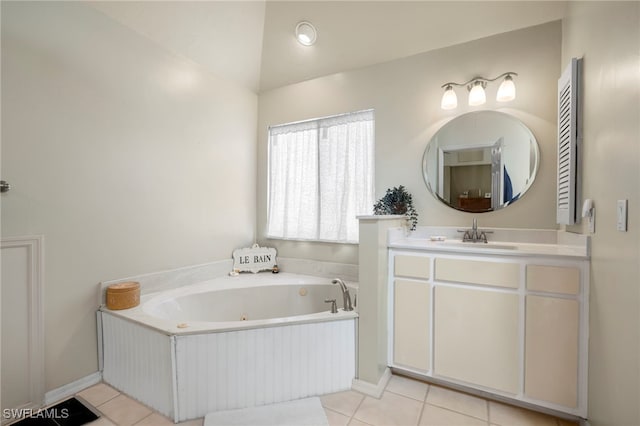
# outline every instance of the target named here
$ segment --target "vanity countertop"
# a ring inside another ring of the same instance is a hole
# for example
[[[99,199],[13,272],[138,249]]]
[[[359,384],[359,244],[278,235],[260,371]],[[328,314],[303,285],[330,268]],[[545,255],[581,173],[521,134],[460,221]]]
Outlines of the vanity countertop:
[[[389,235],[388,247],[394,249],[403,249],[433,251],[449,253],[510,256],[536,256],[570,258],[580,260],[588,260],[590,255],[588,236],[567,233],[562,231],[538,231],[538,238],[527,238],[526,233],[536,232],[532,230],[510,230],[506,233],[501,230],[497,230],[496,234],[502,237],[508,237],[485,243],[462,242],[459,236],[452,236],[451,229],[443,228],[426,230],[405,235],[400,230],[392,230]],[[443,241],[431,240],[440,235]],[[541,239],[539,236],[544,233],[548,234]]]

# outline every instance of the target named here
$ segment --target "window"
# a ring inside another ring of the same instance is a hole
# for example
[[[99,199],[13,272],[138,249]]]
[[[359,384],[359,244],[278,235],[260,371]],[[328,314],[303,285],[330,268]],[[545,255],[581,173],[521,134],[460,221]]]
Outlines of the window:
[[[374,110],[368,110],[326,118],[270,127],[269,132],[268,209],[267,236],[273,238],[358,243],[358,222],[355,216],[371,214],[374,201],[373,171],[374,167]]]

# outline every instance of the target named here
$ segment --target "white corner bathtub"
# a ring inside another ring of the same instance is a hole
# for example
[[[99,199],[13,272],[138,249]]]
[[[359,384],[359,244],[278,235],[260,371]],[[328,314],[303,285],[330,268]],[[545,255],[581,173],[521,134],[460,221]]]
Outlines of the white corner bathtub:
[[[330,279],[303,275],[262,273],[218,278],[196,284],[152,294],[144,294],[138,307],[120,311],[111,311],[103,307],[99,310],[103,380],[178,422],[203,416],[209,412],[268,404],[349,389],[355,374],[357,313],[342,311],[342,294],[338,286],[331,284]],[[326,299],[336,299],[340,312],[332,314]],[[352,299],[356,297],[357,287],[348,282]]]

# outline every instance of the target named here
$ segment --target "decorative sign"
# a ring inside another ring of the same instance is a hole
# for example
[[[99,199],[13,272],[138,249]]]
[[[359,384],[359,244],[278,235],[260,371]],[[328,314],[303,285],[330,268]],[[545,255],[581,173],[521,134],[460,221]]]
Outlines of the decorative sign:
[[[260,247],[256,243],[250,248],[237,249],[233,251],[233,257],[234,261],[233,272],[244,272],[248,271],[254,273],[267,270],[276,272],[277,270],[276,258],[277,256],[275,248]]]

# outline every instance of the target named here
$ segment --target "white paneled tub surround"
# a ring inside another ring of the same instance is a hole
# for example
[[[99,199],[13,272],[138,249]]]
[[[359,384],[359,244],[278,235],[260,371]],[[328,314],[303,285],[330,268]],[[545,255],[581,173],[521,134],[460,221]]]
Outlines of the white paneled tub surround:
[[[326,278],[283,273],[276,275],[268,273],[223,277],[181,288],[142,296],[140,306],[128,310],[112,311],[102,307],[99,312],[101,334],[103,376],[104,381],[157,410],[177,422],[201,417],[210,412],[269,404],[349,389],[356,372],[356,341],[357,313],[343,311],[333,314],[324,299],[337,299],[338,307],[342,307],[342,297],[339,287]],[[354,283],[349,283],[353,298],[357,289]]]

